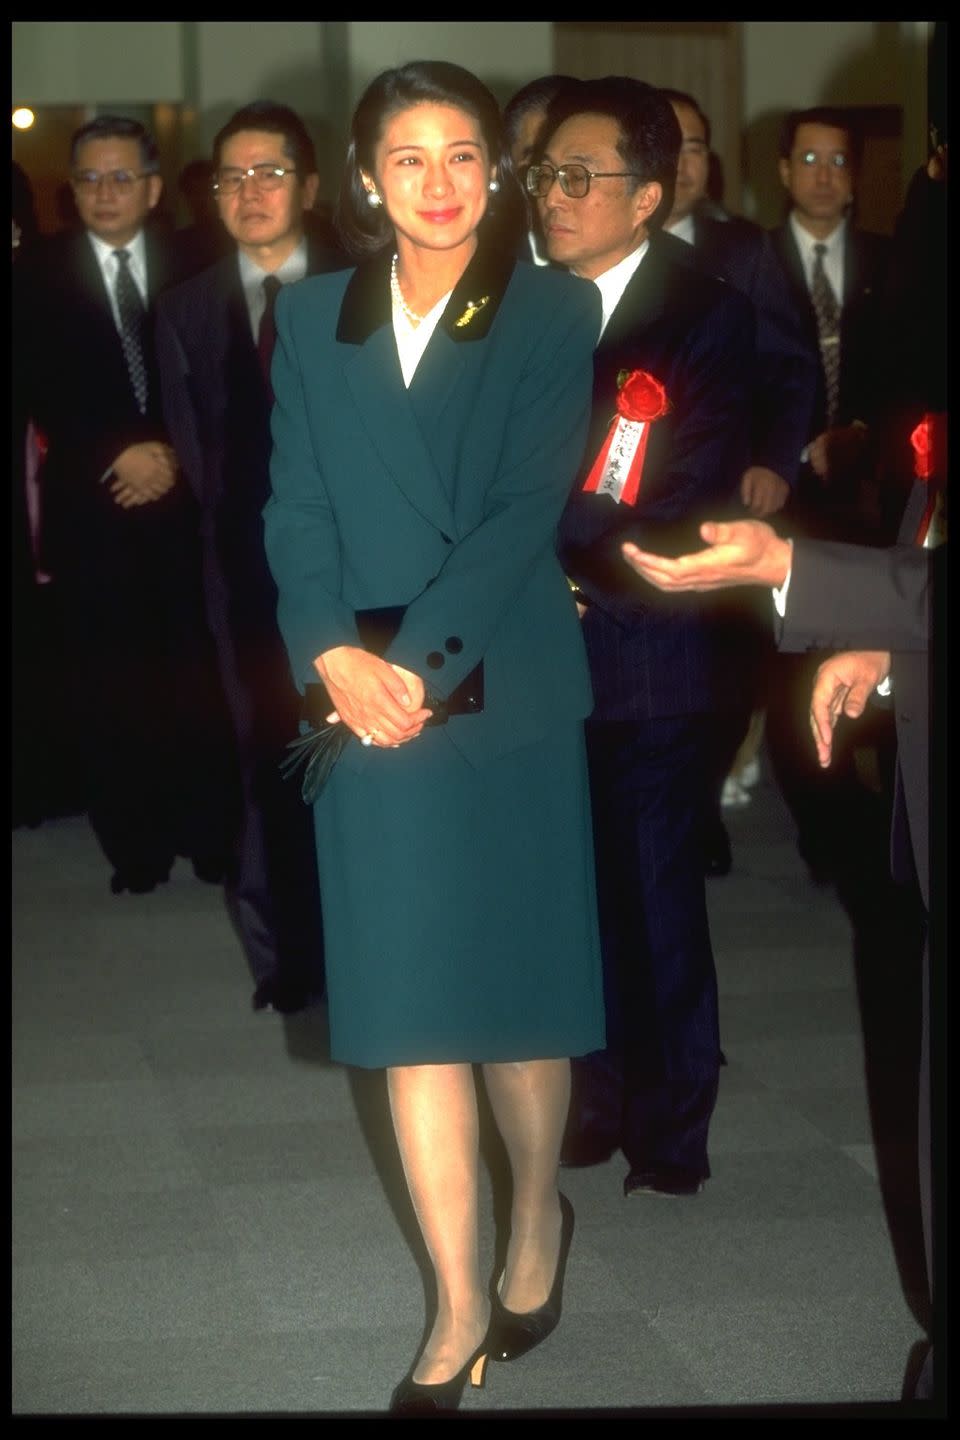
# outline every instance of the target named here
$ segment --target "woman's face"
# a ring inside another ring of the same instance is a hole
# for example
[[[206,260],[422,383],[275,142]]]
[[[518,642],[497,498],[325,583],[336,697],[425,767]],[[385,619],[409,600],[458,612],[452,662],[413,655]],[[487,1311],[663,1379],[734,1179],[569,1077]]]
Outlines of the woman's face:
[[[388,216],[398,234],[417,246],[434,250],[453,250],[471,237],[485,211],[489,196],[489,182],[496,176],[477,120],[456,106],[424,102],[394,114],[386,122],[375,153],[373,176],[361,171],[365,187],[379,192]]]

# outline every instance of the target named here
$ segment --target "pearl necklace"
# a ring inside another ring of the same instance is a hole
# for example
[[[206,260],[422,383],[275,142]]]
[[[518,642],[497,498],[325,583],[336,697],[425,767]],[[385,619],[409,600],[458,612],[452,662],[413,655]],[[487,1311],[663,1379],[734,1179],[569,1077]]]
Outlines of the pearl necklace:
[[[425,317],[418,314],[409,307],[403,296],[398,279],[398,254],[394,253],[392,261],[390,279],[391,293],[394,304],[398,306],[412,325],[417,326]]]

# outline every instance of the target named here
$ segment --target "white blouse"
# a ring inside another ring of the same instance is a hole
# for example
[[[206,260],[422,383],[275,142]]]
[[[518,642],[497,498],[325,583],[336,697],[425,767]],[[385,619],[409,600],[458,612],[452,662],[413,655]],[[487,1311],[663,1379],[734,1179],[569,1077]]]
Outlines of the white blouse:
[[[405,386],[409,387],[421,357],[452,293],[452,289],[438,300],[417,326],[413,325],[397,302],[393,300],[392,311],[393,324]]]

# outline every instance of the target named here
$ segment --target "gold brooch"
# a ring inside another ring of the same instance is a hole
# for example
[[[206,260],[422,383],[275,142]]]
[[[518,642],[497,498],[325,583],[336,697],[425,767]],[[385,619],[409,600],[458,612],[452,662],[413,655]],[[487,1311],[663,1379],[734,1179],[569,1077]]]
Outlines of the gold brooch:
[[[470,301],[462,315],[456,320],[455,324],[457,328],[466,327],[473,319],[487,304],[489,300],[489,295],[484,295],[476,302]]]

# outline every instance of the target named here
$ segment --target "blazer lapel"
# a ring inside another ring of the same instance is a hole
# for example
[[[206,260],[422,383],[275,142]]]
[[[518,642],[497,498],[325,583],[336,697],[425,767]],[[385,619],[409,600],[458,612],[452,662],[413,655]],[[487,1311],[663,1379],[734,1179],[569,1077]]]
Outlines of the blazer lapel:
[[[421,359],[409,389],[410,400],[427,440],[442,429],[438,423],[464,377],[472,368],[469,363],[471,346],[488,335],[515,266],[515,257],[495,249],[479,247],[453,292]]]
[[[344,367],[347,383],[387,471],[414,507],[451,538],[458,534],[451,496],[428,437],[442,433],[441,417],[469,371],[464,347],[487,336],[515,264],[513,257],[491,249],[479,248],[454,290],[420,361],[409,392],[404,384],[393,330],[389,282],[390,257],[386,253],[357,268],[347,285],[337,327],[337,341],[359,347]]]
[[[389,277],[390,256],[382,255],[356,268],[346,288],[338,322],[337,341],[357,347],[344,366],[345,379],[371,441],[388,473],[413,507],[426,519],[451,537],[456,533],[452,507],[436,465],[421,432],[403,380],[392,323]]]

